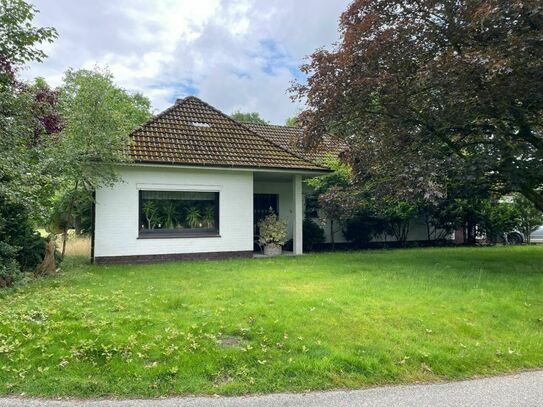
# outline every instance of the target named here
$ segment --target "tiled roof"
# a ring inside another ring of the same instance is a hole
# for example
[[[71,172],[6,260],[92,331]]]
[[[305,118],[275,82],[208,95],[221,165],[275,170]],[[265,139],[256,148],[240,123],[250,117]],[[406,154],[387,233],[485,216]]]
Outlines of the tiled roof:
[[[262,136],[297,155],[318,163],[325,157],[331,155],[336,157],[346,150],[346,145],[341,141],[329,136],[324,136],[321,142],[317,148],[312,150],[307,150],[302,147],[301,143],[303,136],[303,129],[298,127],[263,124],[246,123],[245,125]]]
[[[132,142],[129,149],[129,155],[136,162],[186,165],[282,169],[313,170],[327,170],[312,161],[296,154],[260,135],[204,102],[195,97],[188,97],[178,101],[172,106],[132,132],[131,137]]]

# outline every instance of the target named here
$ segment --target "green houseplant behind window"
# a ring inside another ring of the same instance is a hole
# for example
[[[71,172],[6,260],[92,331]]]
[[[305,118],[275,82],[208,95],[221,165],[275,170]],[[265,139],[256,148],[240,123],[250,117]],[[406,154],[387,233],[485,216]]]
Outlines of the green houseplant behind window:
[[[139,217],[139,237],[143,238],[182,237],[196,237],[219,236],[219,192],[183,191],[156,191],[144,190],[140,192]]]

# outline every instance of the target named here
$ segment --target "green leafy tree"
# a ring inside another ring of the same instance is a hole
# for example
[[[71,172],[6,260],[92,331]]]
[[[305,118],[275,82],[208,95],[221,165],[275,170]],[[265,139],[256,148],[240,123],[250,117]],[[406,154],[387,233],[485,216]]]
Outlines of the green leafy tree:
[[[259,113],[257,112],[245,112],[237,111],[232,114],[231,115],[230,117],[239,122],[245,123],[262,124],[268,124],[270,123],[261,118]]]
[[[150,118],[150,101],[140,94],[131,94],[116,85],[111,74],[106,70],[96,67],[91,70],[68,70],[65,74],[59,97],[61,111],[65,126],[57,139],[48,145],[48,152],[62,182],[63,191],[73,198],[80,189],[91,190],[103,185],[111,185],[118,181],[118,165],[129,161],[126,151],[129,141],[130,131]],[[66,207],[67,222],[63,232],[63,240],[62,256],[64,256],[68,228],[71,224],[75,200],[71,199]]]
[[[307,185],[314,189],[319,194],[323,193],[332,187],[348,188],[353,186],[352,179],[352,174],[351,167],[347,164],[343,163],[339,158],[330,156],[324,158],[322,164],[333,171],[328,174],[312,178],[305,181]]]
[[[34,6],[22,0],[0,0],[0,55],[3,61],[13,65],[20,65],[32,61],[42,61],[47,56],[37,45],[46,42],[52,43],[57,37],[57,33],[55,29],[51,27],[36,27],[32,25],[32,21],[38,11]]]
[[[517,226],[519,230],[523,235],[526,243],[531,243],[531,234],[539,227],[543,225],[543,214],[534,207],[533,203],[521,195],[520,194],[516,194],[513,199],[513,203],[517,216]]]
[[[50,134],[58,131],[60,125],[56,111],[56,95],[41,82],[31,85],[21,82],[17,77],[17,73],[23,64],[33,61],[42,61],[46,55],[38,46],[44,42],[52,42],[56,37],[56,31],[49,27],[35,27],[32,22],[37,10],[29,4],[21,0],[0,0],[0,215],[0,241],[3,245],[0,249],[0,272],[5,283],[13,280],[14,274],[22,269],[29,271],[42,259],[44,250],[44,240],[34,232],[34,221],[41,216],[44,202],[53,183],[52,177],[44,171],[42,164],[41,146],[38,142],[43,134]]]
[[[382,215],[387,221],[388,228],[387,232],[394,236],[397,242],[401,244],[405,244],[409,233],[411,222],[417,214],[417,206],[410,201],[393,199],[391,201],[383,202],[381,208]]]
[[[287,118],[285,122],[285,125],[289,127],[297,127],[298,125],[298,118],[297,116],[293,116],[288,118]]]
[[[482,218],[480,224],[480,231],[484,233],[486,238],[487,242],[495,244],[515,229],[519,223],[517,208],[508,201],[490,199],[483,202],[482,207]]]
[[[48,88],[43,80],[37,80],[35,84],[30,85],[22,82],[17,78],[18,71],[25,63],[33,61],[42,61],[46,55],[38,46],[45,42],[51,42],[58,36],[52,27],[36,27],[31,23],[37,12],[36,8],[22,0],[0,0],[0,194],[10,200],[25,204],[31,217],[37,215],[43,207],[42,201],[47,195],[47,188],[53,182],[41,167],[40,147],[37,142],[44,133],[57,133],[61,126],[58,116],[56,94]]]
[[[335,235],[342,230],[344,222],[353,216],[357,202],[353,188],[351,170],[350,166],[343,163],[336,157],[326,157],[323,161],[324,165],[333,170],[331,173],[306,180],[307,185],[313,188],[318,197],[319,206],[325,216],[325,220],[329,220],[330,224],[330,232],[332,248],[335,249]]]

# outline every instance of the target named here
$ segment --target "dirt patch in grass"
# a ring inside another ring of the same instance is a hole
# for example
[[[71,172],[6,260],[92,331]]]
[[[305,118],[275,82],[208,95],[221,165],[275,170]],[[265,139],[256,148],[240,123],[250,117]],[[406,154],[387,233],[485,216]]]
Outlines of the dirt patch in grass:
[[[242,338],[236,336],[228,335],[229,336],[224,336],[219,339],[220,346],[225,348],[234,347],[239,347],[243,345],[246,341]]]

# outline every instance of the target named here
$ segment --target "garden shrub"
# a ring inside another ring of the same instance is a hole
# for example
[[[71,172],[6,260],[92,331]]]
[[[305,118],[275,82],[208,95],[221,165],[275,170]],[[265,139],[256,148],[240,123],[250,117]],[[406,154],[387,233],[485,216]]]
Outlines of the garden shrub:
[[[365,214],[358,214],[345,222],[343,232],[346,239],[353,243],[354,247],[366,247],[374,237],[381,235],[386,231],[388,225],[386,220],[377,217],[364,215]]]
[[[22,274],[20,270],[20,266],[16,259],[18,248],[10,245],[5,242],[0,241],[0,288],[4,288],[10,286],[21,277]]]
[[[272,244],[273,245],[283,246],[287,240],[287,232],[288,224],[286,219],[278,219],[278,218],[274,211],[270,208],[269,214],[258,223],[259,230],[260,232],[259,243],[264,246]]]
[[[322,243],[325,241],[325,236],[323,228],[318,225],[317,223],[310,219],[306,218],[303,222],[303,251],[309,251],[313,250],[315,244]]]
[[[4,275],[15,275],[14,268],[17,272],[26,271],[34,271],[37,265],[43,260],[46,244],[46,239],[40,236],[34,229],[28,213],[24,206],[15,202],[8,201],[4,196],[0,195],[0,242],[2,242],[2,246],[0,254],[0,266]]]

